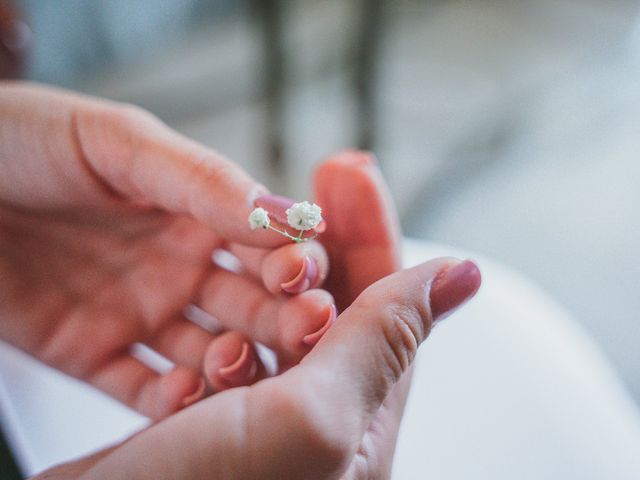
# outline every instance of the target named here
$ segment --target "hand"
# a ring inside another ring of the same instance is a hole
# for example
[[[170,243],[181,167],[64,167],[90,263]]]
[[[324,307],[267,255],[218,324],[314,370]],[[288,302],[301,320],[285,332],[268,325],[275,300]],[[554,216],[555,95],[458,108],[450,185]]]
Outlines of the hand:
[[[390,463],[380,463],[380,457],[369,455],[369,444],[397,429],[399,419],[397,398],[389,394],[405,380],[402,376],[414,357],[418,346],[428,334],[436,318],[446,312],[436,310],[436,305],[454,306],[473,294],[479,283],[478,271],[472,263],[441,259],[387,277],[367,289],[338,319],[336,324],[301,363],[280,376],[268,379],[250,387],[232,389],[207,399],[155,425],[121,445],[80,461],[50,470],[43,478],[66,478],[151,479],[170,478],[209,479],[215,478],[252,479],[304,478],[309,479],[347,478],[351,479],[388,478]]]
[[[233,389],[204,400],[139,434],[123,444],[46,472],[49,476],[95,478],[230,478],[239,479],[300,478],[388,478],[396,437],[410,380],[407,371],[419,344],[428,334],[435,320],[441,318],[476,292],[480,282],[479,272],[471,262],[439,259],[383,279],[366,289],[339,317],[335,324],[301,363],[279,376],[262,381],[250,387]],[[334,272],[327,283],[343,291],[340,297],[344,303],[372,279],[397,266],[397,234],[393,212],[378,172],[366,154],[347,152],[328,160],[316,172],[316,188],[328,220],[326,238],[338,243],[329,249],[333,261],[355,268],[349,273]],[[365,222],[355,221],[363,211],[369,212]],[[367,263],[376,263],[379,258],[382,262],[379,267],[368,267]],[[367,205],[366,210],[353,210],[358,205]],[[356,238],[367,240],[360,245]]]
[[[254,198],[267,192],[237,166],[212,151],[173,132],[152,116],[135,108],[18,83],[2,83],[0,91],[0,337],[58,369],[85,380],[150,417],[161,418],[203,397],[202,364],[210,387],[216,391],[256,381],[265,374],[243,330],[274,347],[282,357],[295,362],[312,347],[302,340],[325,325],[333,300],[327,292],[310,288],[320,285],[328,267],[326,254],[318,242],[293,245],[274,232],[251,232],[246,221]],[[275,267],[260,273],[261,259],[241,258],[246,271],[238,274],[216,267],[210,260],[214,248],[233,248],[241,244],[265,248],[265,261]],[[318,275],[293,297],[283,296],[280,288],[308,254],[316,260]],[[158,374],[129,353],[135,342],[147,344],[178,365],[165,375]],[[183,308],[193,302],[217,317],[227,331],[217,336],[184,319]]]

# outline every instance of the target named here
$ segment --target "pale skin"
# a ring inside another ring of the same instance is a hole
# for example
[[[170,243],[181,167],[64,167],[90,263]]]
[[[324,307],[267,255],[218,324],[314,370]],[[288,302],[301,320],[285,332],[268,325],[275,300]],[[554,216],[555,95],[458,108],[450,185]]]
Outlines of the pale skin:
[[[410,381],[408,370],[420,342],[427,336],[433,322],[428,293],[433,277],[458,261],[442,258],[393,275],[399,269],[397,220],[381,177],[369,154],[347,151],[326,160],[314,174],[315,202],[321,205],[329,228],[317,240],[294,244],[272,231],[251,232],[245,219],[253,208],[249,199],[265,190],[238,167],[211,150],[182,137],[145,112],[133,108],[28,85],[0,83],[0,275],[5,286],[0,293],[0,337],[50,365],[86,381],[159,422],[120,445],[43,473],[42,478],[387,478]],[[261,363],[255,376],[224,382],[214,373],[234,360],[244,342],[256,340],[271,346],[281,359],[283,374],[265,379]],[[283,295],[276,287],[296,273],[305,254],[315,257],[321,274],[313,288],[295,296]],[[177,368],[161,376],[128,354],[133,342],[144,342],[175,362]],[[181,311],[192,302],[215,315],[227,331],[215,335],[187,321]],[[334,301],[342,315],[313,348],[300,344],[301,337],[323,325],[326,310]],[[231,273],[210,262],[211,251],[221,246],[234,252],[243,263],[243,272]],[[362,212],[363,221],[354,220],[354,212]]]

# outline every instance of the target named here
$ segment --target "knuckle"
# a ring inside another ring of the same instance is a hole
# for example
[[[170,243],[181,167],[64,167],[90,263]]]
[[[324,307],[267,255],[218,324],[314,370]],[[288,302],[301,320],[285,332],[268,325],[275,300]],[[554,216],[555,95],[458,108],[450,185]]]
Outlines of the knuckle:
[[[425,336],[425,315],[419,309],[412,305],[392,303],[379,310],[379,323],[386,346],[385,353],[385,359],[396,380],[401,376],[415,358],[418,348]]]
[[[191,189],[191,193],[186,198],[187,205],[184,205],[193,211],[199,208],[202,203],[202,192],[223,192],[231,187],[236,180],[237,168],[234,164],[224,158],[207,152],[199,155],[195,154],[189,158],[188,163],[190,166],[190,180],[193,185],[198,185],[198,188]]]
[[[147,132],[160,122],[154,115],[139,107],[131,104],[116,104],[102,109],[99,114],[100,120],[97,125],[104,134],[101,151],[102,164],[101,168],[109,179],[111,184],[118,186],[118,190],[123,191],[133,198],[141,196],[138,187],[132,180],[132,176],[141,168],[138,161],[139,153],[148,138]],[[104,154],[107,150],[110,154]]]
[[[207,152],[204,156],[195,157],[192,161],[194,176],[203,179],[207,186],[214,189],[219,189],[232,183],[235,177],[237,169],[235,165],[226,159]]]

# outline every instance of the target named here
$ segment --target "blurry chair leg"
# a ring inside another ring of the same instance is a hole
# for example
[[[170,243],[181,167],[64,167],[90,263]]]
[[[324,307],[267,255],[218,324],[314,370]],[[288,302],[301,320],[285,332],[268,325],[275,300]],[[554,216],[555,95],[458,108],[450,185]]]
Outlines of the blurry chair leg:
[[[375,138],[377,114],[376,94],[377,90],[377,64],[379,60],[381,43],[384,27],[384,0],[360,0],[359,26],[355,49],[355,68],[352,85],[356,101],[358,130],[358,147],[362,149],[373,150],[375,146]]]
[[[252,0],[252,7],[256,15],[262,40],[261,45],[263,52],[262,78],[264,99],[266,104],[266,112],[265,125],[269,166],[275,177],[279,177],[284,167],[284,85],[285,59],[283,35],[283,22],[285,3],[281,0]]]

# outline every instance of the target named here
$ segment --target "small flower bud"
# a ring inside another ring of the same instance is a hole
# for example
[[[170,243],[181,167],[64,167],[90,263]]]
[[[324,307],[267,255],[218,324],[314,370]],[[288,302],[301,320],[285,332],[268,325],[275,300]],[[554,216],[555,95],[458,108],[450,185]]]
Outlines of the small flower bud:
[[[268,213],[265,209],[261,208],[255,208],[250,214],[248,219],[250,227],[253,230],[261,228],[265,229],[269,227],[270,221]]]
[[[286,210],[288,224],[292,227],[298,230],[303,231],[311,230],[318,226],[322,220],[321,213],[321,209],[318,205],[310,203],[307,200],[302,202],[293,204],[290,208]]]

